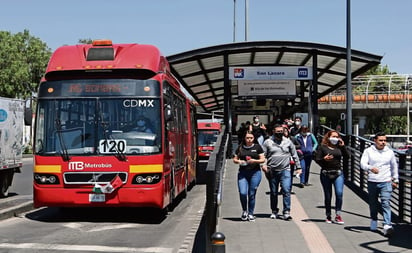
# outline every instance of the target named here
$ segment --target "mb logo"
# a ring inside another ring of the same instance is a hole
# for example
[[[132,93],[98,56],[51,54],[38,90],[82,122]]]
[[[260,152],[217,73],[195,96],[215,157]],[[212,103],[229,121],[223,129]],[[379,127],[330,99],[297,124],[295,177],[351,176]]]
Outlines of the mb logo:
[[[244,78],[244,69],[242,68],[235,68],[234,71],[234,78]]]
[[[298,77],[301,78],[307,78],[308,76],[308,69],[306,68],[298,68]]]
[[[77,162],[69,162],[68,169],[71,170],[83,170],[84,168],[84,163],[79,161]]]

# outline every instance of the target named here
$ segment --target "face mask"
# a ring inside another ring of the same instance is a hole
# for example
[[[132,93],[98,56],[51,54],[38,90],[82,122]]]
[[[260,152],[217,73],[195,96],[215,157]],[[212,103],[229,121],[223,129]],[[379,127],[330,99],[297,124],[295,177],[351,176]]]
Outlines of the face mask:
[[[140,120],[138,121],[137,122],[137,126],[141,127],[145,125],[145,121],[144,120]]]
[[[336,145],[338,143],[339,139],[335,137],[330,137],[329,140],[330,141],[332,145]]]
[[[299,126],[301,123],[300,121],[295,121],[295,125]]]
[[[303,136],[307,136],[308,133],[306,132],[302,132],[301,135]]]
[[[255,123],[259,122],[259,119],[255,119],[254,122],[257,122]]]
[[[274,136],[279,139],[283,137],[283,133],[274,133]]]

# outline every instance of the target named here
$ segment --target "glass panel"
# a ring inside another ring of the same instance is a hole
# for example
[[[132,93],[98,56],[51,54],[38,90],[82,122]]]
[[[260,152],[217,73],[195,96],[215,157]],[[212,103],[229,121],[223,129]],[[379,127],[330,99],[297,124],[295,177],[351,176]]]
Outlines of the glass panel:
[[[65,153],[69,155],[102,154],[137,154],[158,153],[161,149],[160,99],[143,99],[124,97],[126,98],[107,98],[101,99],[95,98],[39,100],[37,125],[36,129],[35,152],[40,155],[61,155]]]

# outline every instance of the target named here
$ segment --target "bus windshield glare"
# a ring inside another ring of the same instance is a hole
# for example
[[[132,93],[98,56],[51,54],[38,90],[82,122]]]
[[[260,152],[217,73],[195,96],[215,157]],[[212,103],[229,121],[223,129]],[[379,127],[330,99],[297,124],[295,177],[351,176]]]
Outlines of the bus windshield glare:
[[[66,89],[74,90],[73,85],[77,84],[76,88],[79,93],[76,97],[72,95],[67,97],[48,95],[39,99],[38,103],[36,128],[35,151],[36,155],[97,155],[118,154],[131,155],[154,154],[161,152],[161,127],[160,100],[153,88],[157,86],[147,83],[144,90],[151,92],[150,97],[142,91],[137,91],[136,84],[139,80],[115,81],[107,80],[81,80],[59,81],[58,85],[51,83],[42,87],[47,87],[47,92]],[[87,89],[92,90],[89,85],[94,85],[92,92],[88,93]],[[109,85],[116,88],[109,89],[103,85]],[[116,96],[108,96],[111,92],[116,92]]]

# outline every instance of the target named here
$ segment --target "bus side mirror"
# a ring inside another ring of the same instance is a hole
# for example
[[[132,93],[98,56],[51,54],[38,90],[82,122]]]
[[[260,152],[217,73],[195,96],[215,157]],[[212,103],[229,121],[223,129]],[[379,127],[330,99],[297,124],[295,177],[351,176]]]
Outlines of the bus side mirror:
[[[166,105],[165,110],[165,120],[167,121],[171,121],[173,117],[172,116],[172,110],[170,105]]]
[[[31,100],[26,100],[25,104],[24,113],[24,122],[26,126],[28,126],[32,125],[32,117],[33,119],[32,110],[32,100],[30,99]]]

